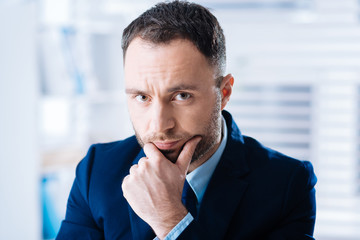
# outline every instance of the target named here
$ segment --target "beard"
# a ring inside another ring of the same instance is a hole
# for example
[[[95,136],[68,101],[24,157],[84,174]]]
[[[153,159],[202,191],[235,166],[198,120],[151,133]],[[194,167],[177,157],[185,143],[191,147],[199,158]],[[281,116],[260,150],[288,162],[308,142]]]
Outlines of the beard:
[[[150,136],[147,136],[143,138],[139,135],[135,128],[134,129],[137,140],[142,148],[147,143],[156,141],[173,140],[188,139],[187,141],[191,139],[196,136],[201,136],[202,138],[196,147],[194,153],[192,157],[191,163],[195,162],[205,156],[217,144],[221,134],[221,100],[220,93],[217,91],[216,102],[206,122],[201,125],[201,134],[196,134],[186,133],[180,134],[176,133],[171,130],[161,134],[155,133]],[[160,150],[165,157],[174,163],[175,163],[185,143],[179,150]]]

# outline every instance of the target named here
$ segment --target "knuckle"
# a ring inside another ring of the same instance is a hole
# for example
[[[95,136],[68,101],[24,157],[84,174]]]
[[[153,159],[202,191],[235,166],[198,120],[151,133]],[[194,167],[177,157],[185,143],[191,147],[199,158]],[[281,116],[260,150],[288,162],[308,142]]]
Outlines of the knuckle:
[[[129,170],[129,174],[131,175],[135,174],[136,170],[137,170],[138,166],[139,165],[135,164],[131,166]]]
[[[130,175],[125,176],[123,179],[121,187],[122,185],[122,189],[126,189],[126,187],[127,187]]]
[[[138,166],[141,167],[139,166],[143,167],[147,167],[148,163],[147,159],[148,158],[145,157],[141,158],[138,162]]]

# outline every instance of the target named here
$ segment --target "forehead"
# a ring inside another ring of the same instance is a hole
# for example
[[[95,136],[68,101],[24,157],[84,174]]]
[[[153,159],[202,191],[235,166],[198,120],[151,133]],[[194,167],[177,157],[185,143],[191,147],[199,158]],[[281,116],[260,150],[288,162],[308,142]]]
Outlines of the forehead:
[[[154,43],[143,39],[139,37],[135,37],[130,43],[126,51],[124,62],[126,63],[128,59],[132,57],[134,54],[139,55],[139,54],[143,56],[146,55],[153,55],[164,53],[168,55],[177,51],[177,50],[181,50],[182,52],[191,53],[206,61],[207,61],[206,57],[200,52],[192,42],[186,39],[182,38],[176,38],[167,42],[163,43]]]
[[[155,44],[147,42],[139,38],[135,38],[128,47],[124,61],[124,68],[126,84],[134,83],[138,80],[149,80],[156,79],[161,82],[172,80],[180,80],[200,78],[213,78],[214,74],[214,69],[208,62],[205,56],[197,49],[193,43],[188,40],[182,39],[177,39],[165,44]]]

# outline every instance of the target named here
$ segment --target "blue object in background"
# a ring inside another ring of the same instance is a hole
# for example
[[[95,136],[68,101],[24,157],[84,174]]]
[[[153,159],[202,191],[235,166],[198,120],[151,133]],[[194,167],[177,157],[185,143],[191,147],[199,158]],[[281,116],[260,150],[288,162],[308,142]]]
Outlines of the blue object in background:
[[[57,179],[55,175],[53,174],[49,174],[51,175],[44,175],[41,182],[41,197],[42,207],[43,229],[43,239],[54,239],[60,227],[61,221],[61,219],[55,208],[55,203],[51,196],[52,196],[51,191],[57,189],[54,189]]]

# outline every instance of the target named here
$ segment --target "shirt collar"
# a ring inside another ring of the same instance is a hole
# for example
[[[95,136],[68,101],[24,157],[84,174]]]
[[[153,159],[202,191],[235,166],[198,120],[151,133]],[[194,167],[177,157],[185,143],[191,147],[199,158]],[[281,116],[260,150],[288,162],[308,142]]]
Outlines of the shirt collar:
[[[224,117],[222,117],[222,133],[223,137],[219,146],[215,153],[205,162],[200,166],[187,175],[186,178],[189,184],[193,190],[196,196],[199,204],[201,202],[205,192],[206,188],[215,169],[222,155],[226,145],[227,139],[227,128],[226,123]]]

